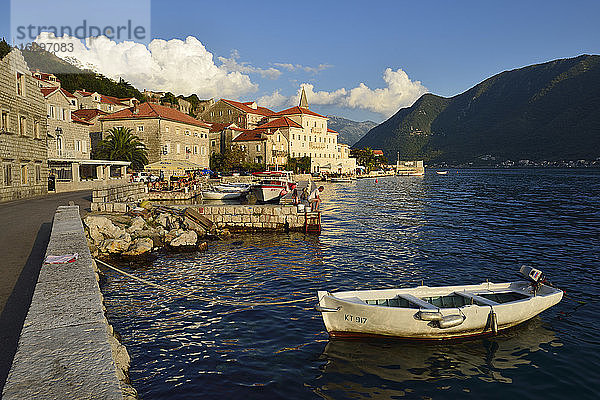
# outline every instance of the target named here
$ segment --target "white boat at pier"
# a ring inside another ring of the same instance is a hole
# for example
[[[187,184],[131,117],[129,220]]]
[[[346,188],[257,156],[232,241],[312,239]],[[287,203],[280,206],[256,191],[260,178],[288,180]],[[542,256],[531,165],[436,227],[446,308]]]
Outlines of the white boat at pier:
[[[253,173],[253,176],[260,179],[259,184],[252,186],[252,191],[255,195],[258,201],[265,203],[278,201],[283,196],[292,190],[292,187],[296,184],[292,178],[292,172],[288,171],[266,171],[264,172],[259,172]]]
[[[494,334],[501,330],[512,327],[528,320],[556,304],[562,299],[563,291],[543,283],[541,271],[528,267],[522,267],[521,272],[530,280],[504,283],[483,283],[476,285],[468,285],[437,287],[419,286],[414,288],[350,291],[332,293],[325,291],[318,291],[319,304],[315,308],[321,312],[325,326],[331,337],[395,337],[422,340],[436,340]]]

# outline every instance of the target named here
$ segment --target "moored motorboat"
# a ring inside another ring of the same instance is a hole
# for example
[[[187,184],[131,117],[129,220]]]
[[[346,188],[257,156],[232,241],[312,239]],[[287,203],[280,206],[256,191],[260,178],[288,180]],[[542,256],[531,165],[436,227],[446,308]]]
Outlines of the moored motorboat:
[[[326,329],[331,337],[367,337],[371,336],[394,337],[428,340],[435,340],[493,334],[526,321],[559,302],[563,295],[562,291],[544,283],[541,272],[530,267],[522,267],[521,271],[529,280],[504,283],[485,283],[474,285],[435,287],[419,286],[414,288],[350,291],[332,293],[325,291],[318,291],[319,303],[316,308],[321,312]]]
[[[444,175],[448,174],[448,171],[436,171],[436,174],[440,175]]]
[[[252,190],[258,201],[265,203],[278,201],[283,196],[293,189],[295,183],[292,178],[292,172],[288,171],[267,171],[265,172],[259,172],[253,173],[253,176],[260,179],[259,183],[253,186]]]

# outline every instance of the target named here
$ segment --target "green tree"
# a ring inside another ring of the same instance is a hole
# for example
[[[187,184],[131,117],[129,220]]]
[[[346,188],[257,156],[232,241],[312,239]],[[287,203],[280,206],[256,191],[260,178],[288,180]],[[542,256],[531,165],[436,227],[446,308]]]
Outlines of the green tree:
[[[305,157],[288,158],[288,161],[286,165],[286,169],[295,173],[303,173],[310,172],[311,168],[311,158],[307,156]]]
[[[0,41],[0,59],[4,58],[12,49],[10,45],[8,44],[4,38],[3,37]]]
[[[212,154],[210,161],[210,167],[213,171],[230,172],[232,171],[251,170],[255,168],[254,163],[247,163],[245,160],[248,153],[239,146],[234,146],[230,149],[226,149],[223,154]]]
[[[100,159],[119,161],[128,161],[132,163],[131,165],[134,170],[142,170],[148,162],[146,146],[141,142],[140,138],[133,134],[131,128],[118,127],[108,130],[108,137],[100,142],[95,156]]]

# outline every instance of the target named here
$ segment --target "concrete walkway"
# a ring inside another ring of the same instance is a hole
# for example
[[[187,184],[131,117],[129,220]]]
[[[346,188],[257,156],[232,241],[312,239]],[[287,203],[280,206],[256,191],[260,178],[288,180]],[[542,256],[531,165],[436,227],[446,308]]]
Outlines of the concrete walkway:
[[[21,330],[30,305],[33,293],[43,259],[48,243],[52,226],[52,219],[57,207],[61,205],[68,205],[71,200],[80,207],[80,212],[82,216],[90,211],[91,191],[80,191],[48,195],[32,199],[0,203],[0,249],[1,253],[0,270],[0,394],[3,388],[15,354]]]

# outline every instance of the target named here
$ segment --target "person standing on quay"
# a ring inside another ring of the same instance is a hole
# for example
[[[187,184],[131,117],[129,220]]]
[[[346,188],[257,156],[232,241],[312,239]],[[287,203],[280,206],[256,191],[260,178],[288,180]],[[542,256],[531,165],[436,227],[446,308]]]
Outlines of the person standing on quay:
[[[324,189],[324,186],[320,186],[312,192],[309,196],[308,199],[309,203],[311,206],[311,211],[317,211],[319,210],[319,206],[321,201],[320,194]]]

